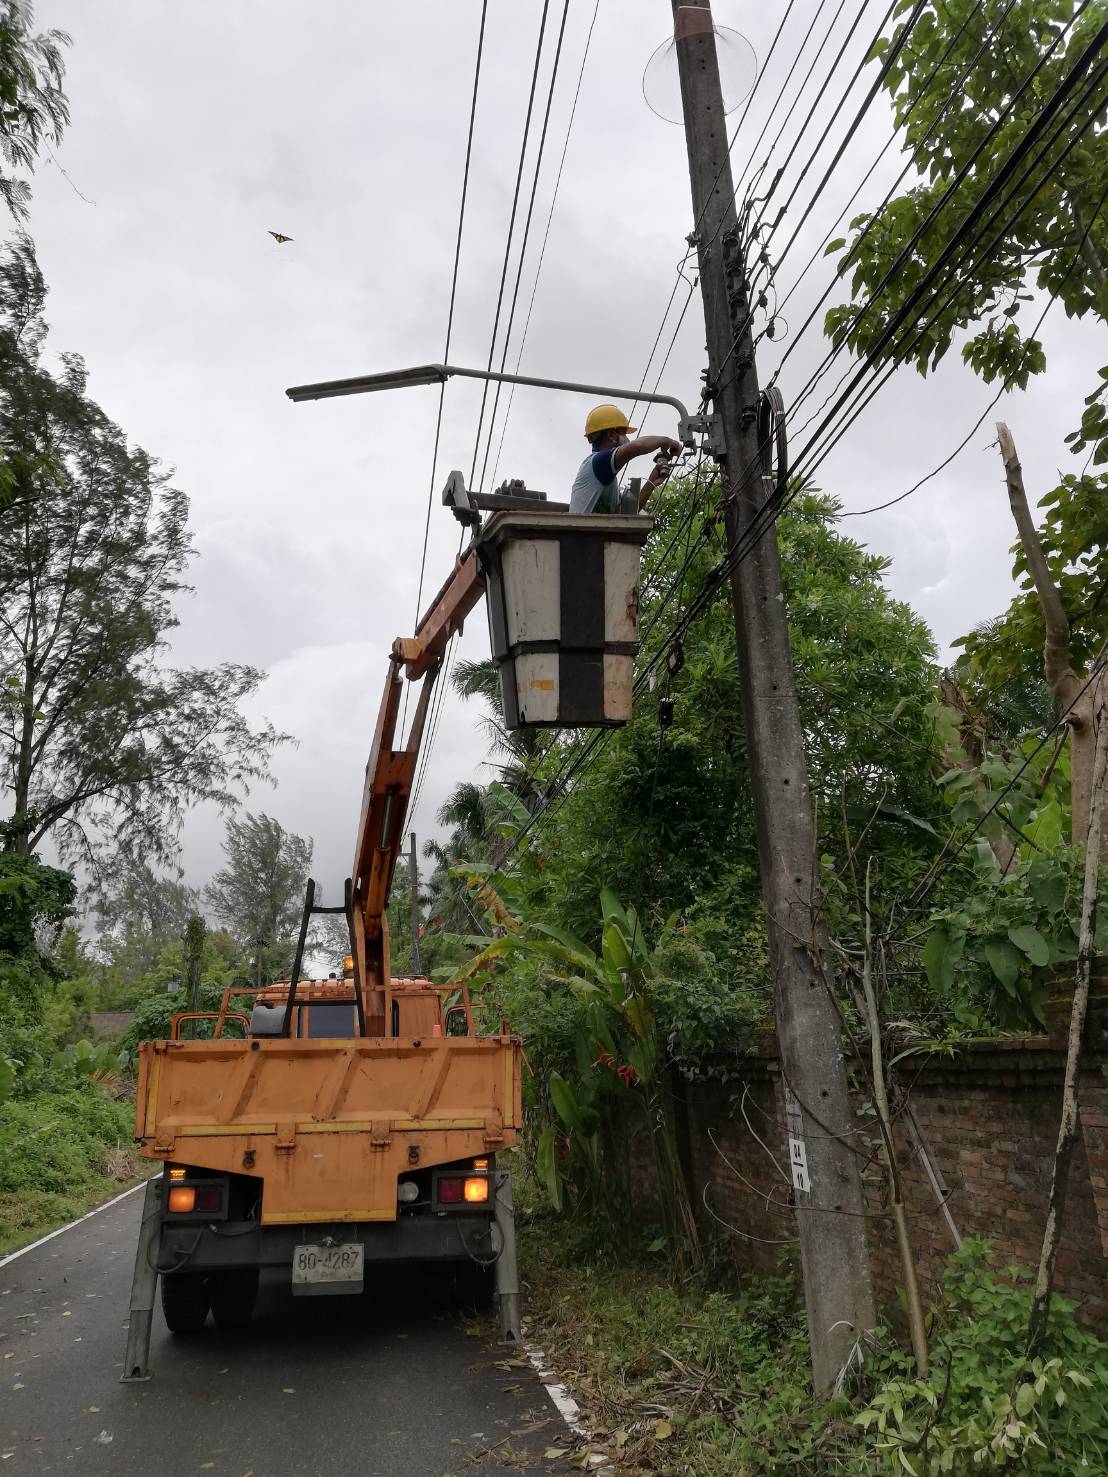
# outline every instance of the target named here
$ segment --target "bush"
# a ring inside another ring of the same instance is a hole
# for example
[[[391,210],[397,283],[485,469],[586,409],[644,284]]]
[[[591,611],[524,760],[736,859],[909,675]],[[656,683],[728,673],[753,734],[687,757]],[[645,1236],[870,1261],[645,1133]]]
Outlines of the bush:
[[[885,1359],[885,1380],[855,1421],[874,1434],[888,1471],[905,1473],[966,1472],[983,1468],[1032,1471],[1048,1477],[1068,1477],[1080,1471],[1108,1472],[1108,1346],[1075,1323],[1072,1303],[1055,1296],[1046,1338],[1036,1358],[1027,1360],[1026,1344],[1031,1295],[1030,1274],[1010,1267],[1000,1276],[990,1267],[988,1242],[971,1239],[950,1259],[932,1341],[933,1367],[928,1380],[915,1379],[900,1352]]]
[[[0,1193],[40,1191],[63,1194],[94,1183],[103,1176],[105,1150],[120,1144],[131,1145],[134,1127],[134,1106],[113,1101],[93,1084],[48,1092],[23,1100],[10,1100],[0,1106]]]
[[[150,996],[139,1004],[127,1029],[119,1039],[117,1047],[133,1059],[141,1041],[168,1039],[173,1016],[188,1009],[188,994],[184,989]],[[202,983],[199,992],[199,1010],[204,1011],[215,1011],[219,1009],[225,987],[220,984]],[[214,1021],[195,1022],[198,1039],[208,1039],[214,1033]],[[240,1038],[242,1034],[241,1022],[228,1021],[222,1035],[231,1038]],[[250,998],[243,996],[237,1005],[232,999],[232,1009],[244,1010],[249,1014]]]

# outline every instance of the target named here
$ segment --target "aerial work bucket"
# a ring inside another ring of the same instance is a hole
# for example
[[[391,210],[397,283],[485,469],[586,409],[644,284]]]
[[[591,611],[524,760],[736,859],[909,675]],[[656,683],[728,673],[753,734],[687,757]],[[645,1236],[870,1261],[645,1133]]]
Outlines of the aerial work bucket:
[[[634,661],[637,651],[640,554],[653,522],[641,515],[578,515],[549,512],[498,512],[485,524],[480,543],[480,555],[485,575],[491,646],[499,670],[506,727],[599,727],[624,725],[631,715]]]

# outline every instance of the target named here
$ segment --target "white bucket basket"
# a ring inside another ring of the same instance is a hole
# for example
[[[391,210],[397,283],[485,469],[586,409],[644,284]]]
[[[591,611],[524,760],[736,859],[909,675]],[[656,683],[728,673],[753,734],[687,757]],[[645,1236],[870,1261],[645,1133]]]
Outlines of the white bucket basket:
[[[581,515],[547,512],[501,512],[488,519],[479,546],[486,582],[491,648],[499,669],[506,726],[510,730],[526,727],[602,727],[623,725],[631,716],[634,662],[638,649],[638,607],[641,552],[653,521],[642,515]]]

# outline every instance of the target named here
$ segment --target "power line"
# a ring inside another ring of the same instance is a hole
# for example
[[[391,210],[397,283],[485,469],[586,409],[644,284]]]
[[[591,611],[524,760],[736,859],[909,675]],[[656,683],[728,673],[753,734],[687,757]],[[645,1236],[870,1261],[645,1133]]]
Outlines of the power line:
[[[523,134],[501,274],[487,365],[487,371],[492,370],[510,258],[535,96],[540,66],[542,47],[548,15],[550,0],[544,0],[529,92]],[[489,386],[488,379],[483,385],[478,424],[470,473],[470,485],[474,485]]]
[[[847,341],[876,302],[884,288],[903,271],[915,248],[949,203],[1001,130],[1017,102],[1049,60],[1066,35],[1093,0],[1083,0],[1069,27],[1062,30],[1000,113],[887,270],[851,322],[839,333],[840,343],[831,349],[802,395],[793,402],[797,409],[824,373],[840,347]],[[1002,180],[1002,171],[998,171],[956,233],[956,238],[963,238],[976,222],[976,218]],[[1028,143],[1031,133],[1030,128],[1009,156],[1006,167],[1011,166],[1018,150]],[[777,374],[795,347],[795,340],[781,360]],[[937,264],[933,264],[922,285],[933,278]],[[1041,121],[1046,107],[1038,114]],[[1052,97],[1046,106],[1054,102]]]
[[[866,508],[841,512],[840,517],[863,516],[886,509],[904,501],[937,475],[957,457],[977,432],[1003,395],[1007,393],[1014,382],[1017,371],[1012,371],[1005,378],[1000,390],[994,395],[969,431],[950,454],[933,469],[904,492],[885,502]],[[1082,255],[1085,241],[1089,238],[1091,227],[1099,217],[1108,198],[1107,188],[1087,224],[1077,247],[1055,293],[1049,296],[1047,303],[1031,331],[1030,337],[1033,341],[1042,329],[1047,316]]]
[[[474,74],[452,275],[443,360],[448,363],[455,308],[461,248],[469,180],[476,109],[482,62],[488,0],[483,0],[479,28],[478,43]],[[445,380],[440,389],[434,438],[433,457],[428,492],[414,623],[419,623],[428,548],[430,519],[437,474],[437,466],[444,404]]]
[[[588,31],[553,191],[521,339],[514,372],[518,374],[520,370],[556,206],[585,71],[601,1],[596,0]],[[515,388],[512,384],[502,427],[492,480],[495,484],[508,424],[514,400]]]
[[[550,118],[552,104],[557,80],[570,0],[564,0],[563,10],[549,83],[543,122],[536,154],[530,195],[519,254],[510,310],[503,343],[500,372],[504,373],[519,294]],[[479,485],[483,490],[502,387],[499,380],[496,385]]]

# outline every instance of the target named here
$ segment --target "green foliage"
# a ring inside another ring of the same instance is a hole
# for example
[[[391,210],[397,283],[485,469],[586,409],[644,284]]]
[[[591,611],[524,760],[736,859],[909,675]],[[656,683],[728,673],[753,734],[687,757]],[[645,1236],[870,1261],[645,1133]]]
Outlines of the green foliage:
[[[48,834],[63,856],[110,845],[167,857],[185,806],[204,800],[234,806],[247,782],[266,773],[267,756],[279,738],[269,726],[253,731],[240,714],[238,705],[256,689],[262,673],[231,663],[208,670],[168,667],[164,652],[191,551],[187,526],[187,500],[87,395],[87,370],[77,355],[63,354],[56,373],[43,361],[45,286],[28,239],[9,242],[0,256],[0,458],[11,470],[10,503],[0,524],[0,603],[7,618],[0,629],[0,673],[19,678],[0,708],[0,774],[11,795],[10,845],[29,852]]]
[[[0,1107],[0,1193],[37,1191],[63,1193],[94,1183],[103,1173],[103,1154],[108,1146],[130,1146],[134,1131],[134,1105],[115,1101],[90,1081],[79,1085],[71,1079],[71,1085],[23,1099],[10,1099]]]
[[[1029,1361],[1025,1350],[1031,1298],[1030,1275],[1010,1268],[1000,1276],[991,1268],[988,1242],[970,1239],[950,1260],[933,1332],[934,1366],[926,1381],[912,1375],[906,1357],[892,1352],[878,1365],[881,1384],[854,1420],[874,1437],[886,1471],[916,1474],[1004,1469],[1071,1477],[1075,1472],[1108,1470],[1108,1347],[1075,1323],[1072,1304],[1055,1297],[1042,1353]]]
[[[1045,511],[1038,532],[1046,561],[1070,623],[1070,661],[1077,672],[1090,667],[1108,635],[1108,476],[1066,475],[1038,504]],[[1032,584],[1021,542],[1013,547],[1013,576],[1020,588],[1002,619],[976,629],[953,644],[963,648],[955,672],[972,699],[983,705],[1015,684],[1041,678],[1045,629],[1041,605]]]
[[[964,251],[957,249],[936,287],[922,288],[930,270],[983,197],[1091,39],[1103,16],[1093,5],[1075,22],[1073,0],[986,0],[973,8],[929,0],[913,27],[900,18],[888,45],[904,41],[899,55],[883,76],[908,157],[922,181],[872,214],[852,220],[850,240],[842,243],[839,275],[850,281],[851,301],[827,314],[827,332],[859,354],[912,359],[923,374],[946,354],[960,328],[974,331],[962,355],[983,377],[1025,387],[1029,376],[1045,367],[1041,345],[1020,326],[1033,286],[1060,298],[1068,315],[1108,317],[1108,300],[1087,257],[1108,260],[1108,225],[1099,210],[1108,164],[1108,137],[1101,123],[1107,92],[1104,78],[1070,115],[1064,109],[1043,136],[1047,152],[1032,149],[1035,168],[1014,174],[1015,197],[998,212],[986,207]],[[923,306],[908,311],[905,328],[897,328],[897,317],[919,289],[924,291]]]
[[[18,855],[0,851],[0,956],[27,956],[37,952],[37,931],[43,929],[55,935],[73,912],[77,887],[72,874],[46,865],[33,855]]]
[[[885,66],[898,39],[905,45],[884,76],[906,153],[921,181],[874,213],[851,221],[851,236],[832,245],[851,298],[827,313],[826,330],[834,342],[879,362],[909,360],[925,375],[964,333],[963,360],[988,383],[1025,388],[1031,375],[1046,371],[1044,349],[1024,321],[1039,310],[1035,289],[1058,298],[1068,317],[1108,321],[1108,289],[1103,286],[1108,240],[1103,181],[1108,178],[1107,81],[1101,73],[1089,97],[1078,88],[1076,108],[1064,109],[1030,155],[1035,167],[1014,176],[1015,194],[993,222],[990,208],[930,288],[923,285],[952,238],[995,182],[998,172],[1029,131],[1104,19],[1097,4],[1077,16],[1071,0],[989,0],[973,7],[928,0],[911,29],[900,4],[897,25],[875,52]],[[1108,633],[1108,474],[1068,475],[1042,500],[1044,549],[1073,628],[1072,665],[1083,670]],[[1041,677],[1043,617],[1018,544],[1014,572],[1022,587],[1002,620],[964,638],[958,678],[981,706],[1016,683]],[[1081,427],[1066,439],[1096,467],[1108,460],[1108,365],[1086,402]]]
[[[303,909],[305,889],[312,858],[312,841],[285,830],[277,820],[262,814],[229,819],[223,849],[228,864],[213,875],[203,894],[212,911],[242,943],[243,947],[260,959],[264,984],[291,968]]]
[[[173,1015],[189,1009],[187,991],[179,989],[147,997],[136,1009],[133,1018],[118,1042],[118,1048],[131,1059],[136,1055],[139,1042],[166,1039],[170,1036]],[[224,989],[223,984],[202,981],[199,994],[199,1010],[204,1011],[219,1011]],[[214,1032],[214,1021],[192,1022],[197,1039],[211,1039]],[[229,1038],[242,1038],[241,1022],[227,1021],[223,1034]],[[247,1001],[245,1013],[249,1014],[249,997],[245,997]]]
[[[28,0],[5,0],[0,9],[0,152],[7,167],[0,173],[0,195],[12,216],[21,221],[27,217],[30,195],[29,184],[11,171],[32,169],[43,145],[60,143],[70,113],[62,87],[64,69],[61,48],[69,43],[69,37],[59,29],[37,34],[32,31],[33,9]],[[0,486],[0,507],[5,500]]]

